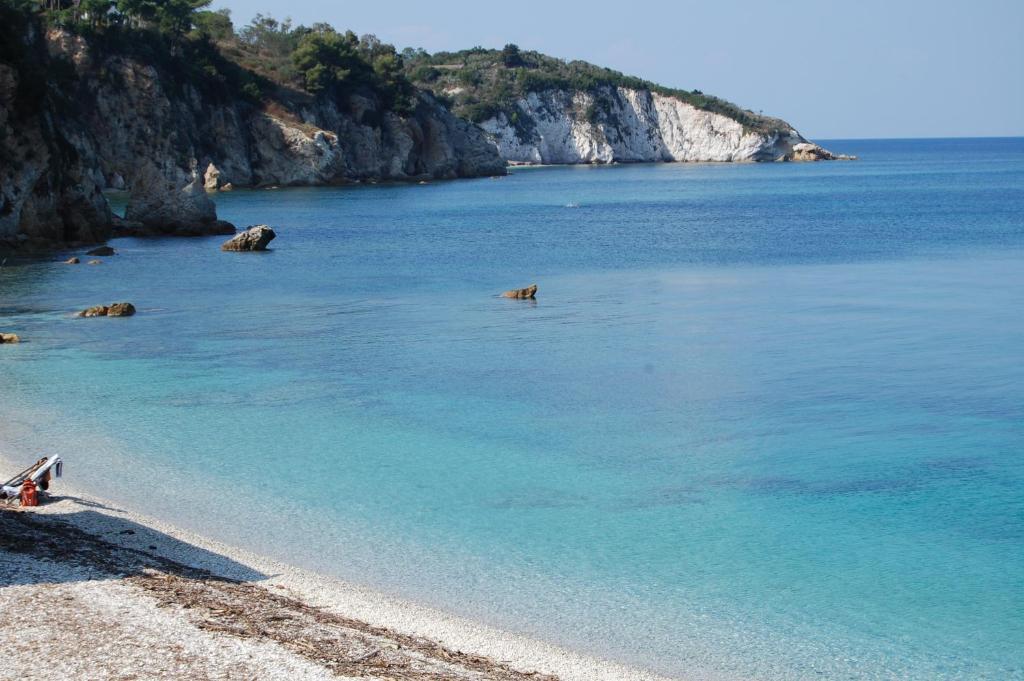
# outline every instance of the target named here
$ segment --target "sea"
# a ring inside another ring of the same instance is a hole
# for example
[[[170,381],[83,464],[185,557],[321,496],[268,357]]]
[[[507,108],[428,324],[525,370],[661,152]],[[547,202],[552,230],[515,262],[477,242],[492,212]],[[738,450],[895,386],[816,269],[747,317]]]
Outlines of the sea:
[[[1024,679],[1024,139],[826,140],[828,149],[860,156],[850,163],[674,164],[513,168],[507,177],[409,184],[239,190],[215,196],[219,216],[238,225],[270,224],[278,235],[266,253],[222,253],[221,238],[113,239],[117,254],[94,266],[61,264],[71,253],[0,265],[0,330],[17,332],[26,342],[0,348],[0,447],[8,458],[60,453],[70,482],[122,506],[294,564],[596,656],[686,679]],[[128,300],[139,310],[132,318],[75,319],[77,309]],[[537,283],[537,300],[506,300],[499,293]]]

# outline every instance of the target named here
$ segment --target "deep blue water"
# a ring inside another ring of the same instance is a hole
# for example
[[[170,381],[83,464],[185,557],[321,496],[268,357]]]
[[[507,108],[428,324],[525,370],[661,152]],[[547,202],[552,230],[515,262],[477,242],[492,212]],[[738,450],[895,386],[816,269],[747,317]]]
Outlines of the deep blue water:
[[[0,349],[0,448],[29,459],[40,449],[65,455],[71,481],[134,509],[312,568],[600,655],[691,678],[822,679],[1024,679],[1024,139],[829,142],[829,148],[862,156],[853,163],[636,166],[522,169],[505,178],[413,185],[243,191],[217,196],[219,215],[238,224],[269,223],[280,235],[267,254],[221,253],[218,239],[116,240],[118,255],[95,267],[33,261],[0,267],[0,329],[17,331],[30,342]],[[132,319],[75,319],[70,311],[118,300],[132,300],[141,312]],[[537,303],[500,299],[495,293],[537,282]],[[126,484],[116,468],[129,461],[142,470]]]

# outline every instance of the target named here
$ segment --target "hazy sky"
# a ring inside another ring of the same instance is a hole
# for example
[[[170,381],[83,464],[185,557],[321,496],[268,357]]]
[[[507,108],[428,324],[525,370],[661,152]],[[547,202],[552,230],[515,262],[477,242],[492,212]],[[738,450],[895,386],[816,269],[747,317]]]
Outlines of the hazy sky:
[[[245,24],[258,12],[309,24],[320,20],[361,34],[369,32],[399,47],[422,47],[430,51],[463,49],[471,46],[500,47],[509,42],[565,59],[582,59],[669,86],[701,90],[787,120],[809,138],[1024,135],[1024,0],[779,0],[690,1],[520,0],[499,3],[467,0],[331,2],[327,0],[214,0],[213,8],[229,7],[236,26]]]

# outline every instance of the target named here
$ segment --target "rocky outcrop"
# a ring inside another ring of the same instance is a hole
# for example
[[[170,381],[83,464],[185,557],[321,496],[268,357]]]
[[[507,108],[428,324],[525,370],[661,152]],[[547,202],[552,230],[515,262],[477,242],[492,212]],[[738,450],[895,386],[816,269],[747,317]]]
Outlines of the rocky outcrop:
[[[552,90],[533,92],[515,102],[515,123],[503,113],[480,124],[494,142],[503,158],[512,163],[557,164],[674,161],[771,161],[792,159],[794,147],[807,142],[797,131],[782,121],[775,120],[750,128],[727,116],[698,108],[677,98],[648,90],[603,86],[591,91]]]
[[[483,132],[472,124],[453,115],[429,95],[420,92],[414,112],[405,118],[379,109],[374,101],[360,96],[350,96],[343,105],[333,100],[315,100],[288,117],[280,113],[259,112],[250,119],[253,140],[250,177],[240,177],[221,171],[217,179],[235,186],[242,184],[275,185],[313,185],[376,179],[405,180],[424,178],[452,178],[505,174],[505,164]]]
[[[315,97],[293,92],[280,101],[263,100],[260,104],[201,87],[175,71],[130,54],[94,49],[80,37],[58,28],[43,34],[36,24],[25,32],[23,49],[29,57],[17,63],[0,61],[0,247],[102,241],[116,234],[203,234],[218,230],[206,190],[244,186],[314,185],[364,181],[467,177],[505,173],[505,164],[481,128],[456,117],[427,93],[418,93],[411,113],[400,116],[373,99],[361,96]],[[45,96],[26,99],[19,85],[31,64],[41,64],[46,75]],[[126,220],[114,220],[102,190],[125,188],[132,194]]]
[[[130,303],[124,302],[122,303],[115,303],[110,306],[107,311],[107,316],[112,317],[131,316],[135,314],[136,310],[134,306]]]
[[[834,154],[816,144],[808,142],[803,142],[793,145],[791,152],[787,156],[785,160],[796,161],[810,161],[835,160],[856,160],[856,156],[841,154]]]
[[[19,248],[26,250],[43,249],[54,243],[85,243],[104,240],[110,234],[111,212],[93,175],[93,164],[69,142],[60,120],[52,115],[53,99],[47,91],[40,92],[37,74],[26,72],[24,65],[47,60],[37,28],[29,23],[20,35],[25,42],[21,63],[5,63],[0,59],[0,250]]]
[[[221,250],[226,251],[261,251],[266,250],[267,245],[276,237],[276,233],[269,226],[263,225],[256,225],[250,227],[245,231],[238,234],[221,246]]]
[[[152,164],[144,164],[135,173],[124,222],[119,222],[115,230],[120,234],[197,236],[201,235],[234,233],[234,226],[224,221],[218,220],[214,203],[209,198],[203,185],[195,174],[182,188],[167,176],[174,176],[175,170],[161,170]]]
[[[120,303],[114,303],[108,306],[102,305],[91,307],[78,313],[78,317],[99,317],[103,316],[112,317],[122,317],[131,316],[136,313],[136,308],[130,303],[122,302]]]
[[[519,289],[510,290],[503,293],[501,297],[516,299],[535,299],[538,288],[536,284],[533,284],[527,287]]]

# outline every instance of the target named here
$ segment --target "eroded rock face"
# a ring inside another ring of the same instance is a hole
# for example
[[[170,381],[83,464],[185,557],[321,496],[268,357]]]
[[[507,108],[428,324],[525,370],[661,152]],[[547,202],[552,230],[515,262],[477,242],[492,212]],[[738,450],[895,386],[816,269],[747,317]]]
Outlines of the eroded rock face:
[[[503,159],[516,164],[557,164],[680,161],[764,161],[787,160],[794,146],[807,142],[799,133],[783,121],[775,120],[764,130],[748,129],[732,118],[697,108],[679,99],[647,90],[605,86],[594,91],[551,90],[530,93],[516,102],[517,121],[513,124],[503,113],[480,124],[496,145]]]
[[[220,170],[211,162],[204,173],[204,186],[207,191],[216,191],[220,186]]]
[[[266,225],[255,225],[240,233],[222,245],[221,250],[226,251],[261,251],[266,250],[267,245],[277,236],[273,229]]]
[[[533,284],[525,288],[509,290],[503,293],[501,297],[516,299],[535,299],[538,288],[536,284]]]
[[[79,156],[65,144],[65,132],[54,119],[41,116],[40,109],[48,106],[51,101],[46,93],[40,101],[26,96],[19,86],[21,76],[15,67],[0,61],[0,250],[40,250],[53,243],[94,242],[109,237],[111,215],[100,186],[95,182],[88,159]]]
[[[47,83],[48,95],[40,102],[20,101],[18,65],[0,62],[0,249],[103,241],[110,237],[115,223],[102,192],[105,188],[125,188],[132,194],[127,219],[117,221],[118,235],[233,233],[233,229],[217,220],[204,190],[245,186],[315,185],[362,181],[462,177],[505,173],[505,163],[480,128],[453,115],[428,94],[420,93],[414,113],[403,117],[382,109],[379,102],[355,96],[341,99],[299,97],[258,107],[247,102],[201,92],[175,72],[126,54],[91,48],[83,39],[60,28],[27,33],[25,40],[38,54],[35,61],[59,60],[72,70],[52,69],[70,80],[69,84]]]
[[[131,192],[123,226],[118,231],[128,230],[130,224],[137,235],[158,234],[193,236],[211,234],[234,233],[234,226],[217,219],[215,207],[198,177],[191,177],[183,187],[173,178],[174,170],[163,171],[153,164],[143,164],[133,176]]]

